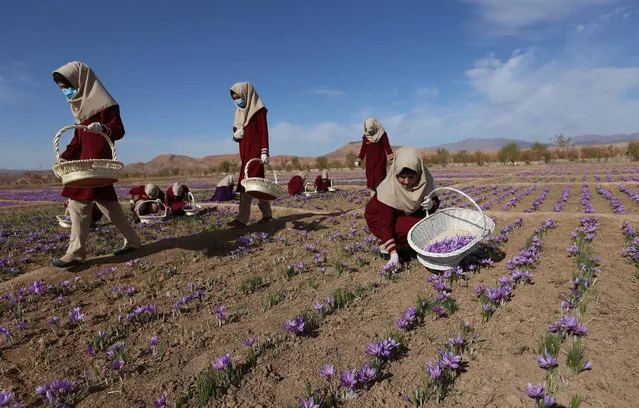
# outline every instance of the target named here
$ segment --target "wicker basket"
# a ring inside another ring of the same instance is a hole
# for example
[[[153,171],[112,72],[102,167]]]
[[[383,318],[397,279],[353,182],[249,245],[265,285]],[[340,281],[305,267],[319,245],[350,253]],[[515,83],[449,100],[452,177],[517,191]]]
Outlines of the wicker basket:
[[[304,187],[304,195],[308,197],[312,195],[314,195],[318,194],[318,191],[317,191],[312,183],[306,183]],[[310,188],[309,187],[309,186],[313,188],[312,189]]]
[[[330,187],[328,189],[329,192],[334,192],[336,191],[336,187],[335,189],[333,185],[333,181],[331,178],[330,183]]]
[[[187,216],[192,216],[197,215],[200,211],[202,206],[195,204],[195,200],[193,194],[189,191],[187,195],[186,207],[183,207],[183,210]]]
[[[248,168],[251,162],[262,160],[259,158],[252,158],[246,164],[244,170],[244,178],[241,182],[241,184],[245,189],[246,193],[257,199],[269,201],[275,200],[281,193],[280,187],[277,183],[277,175],[273,171],[274,175],[275,181],[271,181],[264,178],[256,177],[248,177]]]
[[[108,143],[112,153],[112,159],[89,159],[66,161],[62,161],[59,152],[59,140],[62,134],[68,130],[73,129],[86,129],[86,126],[76,125],[71,125],[63,128],[55,135],[53,143],[57,164],[52,167],[54,174],[61,179],[63,185],[69,187],[92,188],[101,187],[111,185],[117,182],[119,177],[119,171],[123,168],[123,163],[117,160],[115,148],[112,141],[106,134],[100,133]]]
[[[410,229],[407,239],[412,249],[416,251],[418,261],[428,268],[435,270],[444,270],[453,268],[466,256],[474,250],[484,237],[492,233],[496,227],[493,220],[486,216],[474,200],[461,191],[448,187],[441,187],[432,191],[429,196],[433,196],[437,191],[449,190],[457,193],[465,197],[476,207],[477,211],[469,209],[457,208],[444,208],[422,219]],[[473,240],[463,247],[448,253],[438,253],[428,252],[423,249],[428,245],[461,234],[476,236]]]
[[[71,228],[72,224],[68,207],[67,207],[65,211],[64,215],[56,215],[55,218],[56,218],[59,225],[64,228]]]
[[[135,210],[136,214],[140,220],[141,223],[147,223],[164,220],[168,215],[168,209],[164,203],[153,200],[143,200],[139,205],[146,203],[157,204],[160,206],[162,213],[155,214],[139,215],[137,211],[138,206],[137,204]]]

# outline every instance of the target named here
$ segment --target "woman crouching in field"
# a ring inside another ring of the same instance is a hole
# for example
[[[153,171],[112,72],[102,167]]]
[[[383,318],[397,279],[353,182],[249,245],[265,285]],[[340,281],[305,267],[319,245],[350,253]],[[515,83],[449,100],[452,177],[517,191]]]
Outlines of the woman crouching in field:
[[[382,241],[379,251],[388,253],[390,257],[387,267],[399,263],[398,248],[409,248],[407,237],[409,230],[428,213],[432,215],[439,207],[440,201],[437,196],[431,198],[427,195],[435,189],[435,183],[433,177],[425,166],[418,151],[412,147],[402,147],[396,151],[394,161],[387,176],[379,185],[376,193],[366,205],[365,218],[371,233]]]
[[[222,179],[216,186],[215,192],[209,201],[219,202],[228,201],[232,201],[234,197],[233,189],[235,184],[235,177],[229,174]]]
[[[308,176],[308,171],[301,171],[290,179],[287,186],[288,193],[292,196],[302,194],[304,190],[305,183]]]
[[[170,214],[178,216],[185,215],[184,208],[187,203],[186,203],[189,191],[189,187],[178,182],[176,182],[167,190],[166,197],[166,205],[169,210]]]
[[[119,106],[103,86],[89,66],[75,60],[53,72],[53,79],[61,89],[70,105],[76,124],[86,126],[86,129],[75,129],[73,138],[60,157],[65,160],[96,159],[112,159],[111,150],[107,142],[99,133],[104,133],[114,142],[122,138],[125,132],[120,116]],[[87,255],[87,241],[91,220],[91,214],[94,203],[98,206],[99,210],[104,214],[125,238],[124,246],[113,255],[121,255],[141,247],[140,239],[130,225],[119,202],[113,185],[96,188],[82,188],[64,187],[62,196],[70,199],[68,207],[72,223],[69,247],[65,255],[51,264],[64,269],[84,263]]]
[[[328,192],[328,188],[330,187],[330,180],[328,175],[328,171],[324,169],[325,170],[322,170],[321,174],[317,176],[314,182],[314,184],[316,191],[321,192]]]

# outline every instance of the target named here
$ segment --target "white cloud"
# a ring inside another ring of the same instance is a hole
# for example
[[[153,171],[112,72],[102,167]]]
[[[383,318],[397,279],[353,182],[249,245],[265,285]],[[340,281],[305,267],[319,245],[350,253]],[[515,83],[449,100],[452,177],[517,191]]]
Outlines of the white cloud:
[[[639,67],[602,66],[586,68],[560,60],[541,62],[537,60],[534,49],[516,51],[504,60],[491,53],[478,60],[464,73],[470,93],[455,104],[443,107],[424,100],[405,112],[391,112],[392,106],[387,107],[387,114],[378,117],[390,135],[391,144],[426,147],[469,138],[512,138],[533,141],[549,142],[553,135],[562,132],[570,135],[631,133],[639,131],[639,99],[631,98],[633,90],[639,90]],[[282,153],[317,156],[342,146],[345,142],[357,140],[361,137],[361,123],[353,121],[343,124],[330,122],[301,127],[283,121],[271,129],[271,148]]]
[[[344,94],[344,92],[339,90],[334,89],[330,89],[326,87],[322,87],[311,90],[312,95],[313,94],[327,96],[332,97],[339,96]]]
[[[481,33],[488,36],[532,35],[531,30],[537,28],[546,23],[559,23],[579,15],[586,10],[597,7],[614,5],[620,0],[487,0],[462,0],[474,6],[478,21],[477,30]]]
[[[439,91],[437,88],[425,87],[427,88],[422,88],[417,90],[416,93],[417,95],[422,96],[432,97],[436,97],[439,95]]]

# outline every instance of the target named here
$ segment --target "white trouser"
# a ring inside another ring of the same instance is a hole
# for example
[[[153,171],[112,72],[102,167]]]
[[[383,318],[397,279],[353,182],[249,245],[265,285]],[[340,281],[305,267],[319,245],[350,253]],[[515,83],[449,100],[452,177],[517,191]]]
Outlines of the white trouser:
[[[239,213],[236,219],[243,224],[247,224],[249,220],[250,216],[250,210],[252,198],[249,194],[245,193],[240,193]],[[272,218],[272,212],[271,205],[269,201],[262,200],[258,200],[258,207],[262,213],[263,218]]]

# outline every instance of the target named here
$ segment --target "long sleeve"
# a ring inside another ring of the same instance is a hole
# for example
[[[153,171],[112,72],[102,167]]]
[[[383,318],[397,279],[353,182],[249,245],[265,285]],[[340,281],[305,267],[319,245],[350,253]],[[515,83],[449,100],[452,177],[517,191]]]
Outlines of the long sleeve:
[[[260,144],[261,154],[265,154],[269,155],[268,125],[266,117],[267,115],[267,110],[262,108],[255,116],[256,124],[256,128],[260,136]]]
[[[145,194],[144,186],[139,186],[129,190],[128,194],[130,195],[139,196]]]
[[[233,130],[233,134],[232,139],[237,143],[239,143],[241,139],[236,139],[235,136],[235,132],[238,130],[234,125]]]
[[[388,252],[390,254],[396,251],[396,246],[394,237],[395,233],[395,210],[387,205],[379,201],[376,195],[369,200],[366,206],[364,215],[369,229],[371,233],[382,241],[382,245]]]
[[[321,187],[322,180],[321,175],[318,175],[315,179],[314,183],[315,189],[319,191]]]
[[[394,160],[394,155],[391,147],[389,141],[388,137],[386,133],[385,132],[381,139],[384,149],[387,155],[390,160]]]
[[[99,114],[99,122],[106,126],[110,131],[109,135],[112,141],[114,141],[122,139],[125,133],[125,129],[124,129],[120,114],[119,105],[115,105],[101,111]]]
[[[358,161],[360,161],[360,162],[364,160],[366,153],[366,142],[364,137],[361,145],[360,152],[358,157]]]

